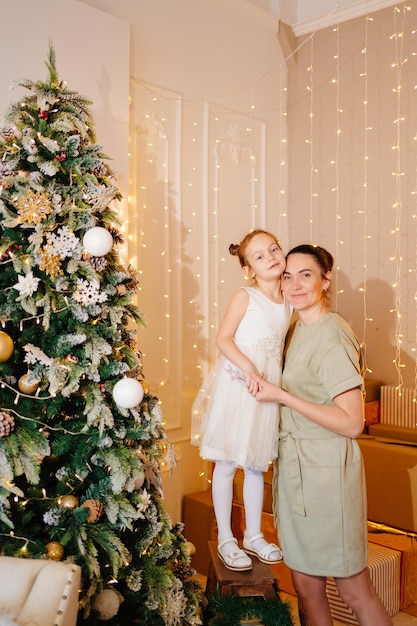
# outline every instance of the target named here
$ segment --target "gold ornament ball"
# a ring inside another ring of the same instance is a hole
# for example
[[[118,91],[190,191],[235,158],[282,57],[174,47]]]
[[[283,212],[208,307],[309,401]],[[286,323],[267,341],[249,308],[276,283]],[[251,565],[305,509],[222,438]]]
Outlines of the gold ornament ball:
[[[79,506],[79,502],[77,498],[75,496],[71,495],[67,495],[60,499],[59,504],[61,507],[66,508],[71,510],[76,508]]]
[[[8,360],[12,355],[14,351],[14,344],[12,338],[8,334],[3,331],[0,331],[0,362],[4,362]]]
[[[21,392],[25,394],[34,394],[37,389],[39,385],[39,381],[29,382],[28,383],[29,375],[28,373],[20,377],[18,381],[18,387]]]
[[[46,545],[47,552],[46,554],[47,558],[58,561],[61,560],[64,555],[64,549],[62,545],[58,542],[52,541]]]
[[[194,556],[196,553],[196,549],[195,545],[191,542],[190,541],[186,541],[185,546],[186,550],[190,557]]]

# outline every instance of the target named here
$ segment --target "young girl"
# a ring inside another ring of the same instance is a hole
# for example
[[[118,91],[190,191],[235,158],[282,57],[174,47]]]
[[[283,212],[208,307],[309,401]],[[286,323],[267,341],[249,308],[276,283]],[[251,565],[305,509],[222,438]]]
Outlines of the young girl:
[[[240,571],[252,569],[252,562],[248,554],[252,554],[268,565],[282,560],[281,550],[274,544],[268,544],[261,532],[261,522],[264,488],[263,472],[267,471],[269,463],[276,458],[278,446],[278,407],[276,403],[260,403],[252,396],[258,389],[257,375],[280,384],[283,346],[291,315],[291,309],[281,292],[281,276],[285,268],[285,258],[275,236],[263,230],[255,230],[245,236],[239,245],[232,244],[229,248],[230,253],[237,256],[246,276],[252,280],[253,286],[240,288],[231,300],[219,329],[216,342],[221,356],[205,384],[200,390],[193,405],[192,416],[192,443],[200,446],[200,456],[215,461],[212,483],[212,495],[218,531],[218,555],[228,569]],[[243,493],[246,527],[242,550],[232,532],[231,519],[234,475],[238,466],[244,469]]]

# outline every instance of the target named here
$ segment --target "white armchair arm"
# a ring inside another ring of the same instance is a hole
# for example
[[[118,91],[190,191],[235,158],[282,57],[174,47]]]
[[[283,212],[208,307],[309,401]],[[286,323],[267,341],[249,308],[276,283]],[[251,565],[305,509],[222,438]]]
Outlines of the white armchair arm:
[[[78,598],[81,579],[81,568],[77,565],[44,559],[29,559],[4,556],[0,556],[0,614],[12,615],[19,626],[75,626],[78,612]]]

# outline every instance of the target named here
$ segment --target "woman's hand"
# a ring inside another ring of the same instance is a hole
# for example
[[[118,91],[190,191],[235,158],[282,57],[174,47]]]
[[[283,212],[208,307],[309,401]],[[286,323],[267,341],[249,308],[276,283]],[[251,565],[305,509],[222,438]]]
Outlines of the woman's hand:
[[[254,390],[250,392],[258,401],[263,402],[280,402],[280,392],[282,391],[280,387],[276,385],[265,380],[263,376],[255,376],[254,380],[256,384],[253,388]]]

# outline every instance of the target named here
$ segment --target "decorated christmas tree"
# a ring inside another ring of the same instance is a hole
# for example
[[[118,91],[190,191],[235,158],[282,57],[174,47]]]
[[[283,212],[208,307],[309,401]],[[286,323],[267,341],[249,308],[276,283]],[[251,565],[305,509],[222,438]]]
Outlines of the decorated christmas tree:
[[[47,66],[49,74],[46,81],[19,80],[15,84],[30,92],[7,110],[0,132],[0,517],[1,554],[19,557],[55,559],[73,562],[82,567],[82,584],[78,624],[141,625],[199,624],[200,589],[192,577],[189,549],[180,524],[173,525],[165,509],[161,485],[161,464],[171,453],[163,427],[160,404],[145,382],[137,336],[137,327],[144,324],[135,300],[138,284],[134,269],[122,265],[119,248],[123,242],[116,209],[121,195],[102,148],[97,144],[87,98],[68,89],[57,73],[54,49],[50,44]]]

